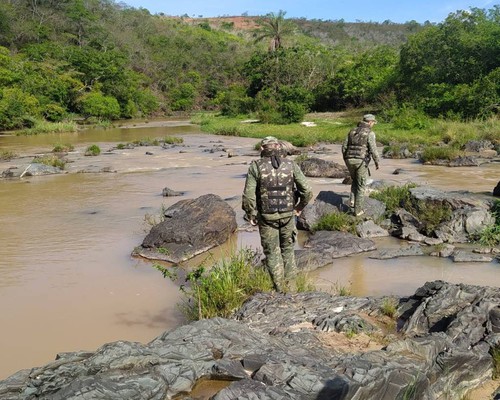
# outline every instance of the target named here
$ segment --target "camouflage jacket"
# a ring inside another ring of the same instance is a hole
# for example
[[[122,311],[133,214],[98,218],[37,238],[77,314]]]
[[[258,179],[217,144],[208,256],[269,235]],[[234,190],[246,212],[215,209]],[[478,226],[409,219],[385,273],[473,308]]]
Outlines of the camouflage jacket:
[[[312,191],[305,177],[300,168],[294,161],[284,158],[281,161],[279,168],[275,169],[271,166],[271,157],[262,157],[261,159],[253,161],[249,168],[245,184],[242,202],[242,207],[248,219],[254,219],[259,215],[265,219],[270,221],[289,217],[293,215],[293,209],[301,210],[305,207],[312,197]],[[298,199],[294,198],[296,193]],[[299,204],[295,204],[297,200]]]
[[[373,158],[375,165],[378,166],[380,158],[377,150],[375,133],[370,129],[368,124],[364,122],[360,122],[357,127],[351,130],[347,136],[342,146],[342,153],[344,159],[354,158],[369,160]]]

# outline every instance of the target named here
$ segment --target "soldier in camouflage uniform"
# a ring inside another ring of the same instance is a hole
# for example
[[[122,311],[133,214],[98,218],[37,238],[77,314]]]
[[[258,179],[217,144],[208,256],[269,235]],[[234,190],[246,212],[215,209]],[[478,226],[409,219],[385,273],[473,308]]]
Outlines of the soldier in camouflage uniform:
[[[296,235],[295,216],[299,214],[311,199],[312,195],[311,189],[298,165],[292,160],[283,157],[280,142],[274,137],[270,136],[263,139],[261,143],[261,158],[252,162],[249,168],[245,184],[242,202],[242,207],[246,215],[246,219],[253,225],[258,225],[267,268],[271,276],[276,290],[282,292],[286,290],[287,282],[296,275],[296,268],[294,252],[294,246]]]
[[[376,146],[376,138],[372,128],[377,122],[374,115],[370,114],[366,114],[361,122],[358,123],[357,127],[351,130],[344,141],[342,148],[343,157],[352,179],[350,203],[350,206],[354,208],[354,215],[359,216],[364,214],[364,194],[367,181],[370,174],[368,165],[372,157],[377,170],[379,167],[379,155]]]

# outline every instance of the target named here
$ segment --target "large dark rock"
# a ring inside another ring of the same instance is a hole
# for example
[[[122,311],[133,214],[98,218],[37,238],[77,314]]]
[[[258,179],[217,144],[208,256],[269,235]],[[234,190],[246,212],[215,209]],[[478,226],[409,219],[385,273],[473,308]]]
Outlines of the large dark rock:
[[[376,249],[375,243],[371,240],[366,238],[360,238],[347,232],[331,231],[318,231],[313,234],[302,249],[295,252],[297,265],[300,270],[309,271],[319,268],[332,263],[334,259],[363,252],[371,251]]]
[[[417,201],[421,201],[426,203],[429,205],[448,205],[453,210],[468,208],[481,208],[487,210],[491,208],[492,202],[491,198],[466,191],[453,191],[447,192],[434,188],[426,186],[419,186],[410,189],[411,196]]]
[[[302,161],[299,165],[305,176],[312,177],[323,177],[343,179],[349,176],[349,173],[346,166],[336,163],[332,161],[328,161],[321,159],[312,157],[306,159]]]
[[[223,244],[237,228],[236,216],[232,207],[217,195],[207,194],[196,199],[182,200],[169,207],[164,214],[165,220],[154,226],[144,240],[141,246],[135,250],[135,253],[144,257],[154,259],[159,259],[175,263],[189,259],[216,246]]]
[[[36,162],[33,162],[25,166],[19,167],[12,167],[2,172],[1,177],[4,178],[20,178],[34,176],[38,176],[58,174],[66,173],[61,168]]]
[[[245,303],[232,319],[217,318],[195,322],[164,333],[148,344],[120,341],[104,345],[95,351],[59,354],[55,361],[41,367],[21,371],[0,382],[0,398],[7,400],[47,400],[78,399],[117,400],[189,398],[190,392],[197,383],[209,379],[227,380],[228,386],[213,393],[213,400],[255,399],[268,400],[384,399],[388,400],[410,398],[426,400],[463,398],[467,391],[480,385],[491,378],[493,367],[491,352],[500,343],[499,324],[499,307],[500,289],[434,281],[426,284],[409,297],[396,298],[398,333],[382,311],[388,299],[380,298],[336,296],[323,292],[292,294],[260,293]]]
[[[349,212],[348,202],[349,204],[349,193],[336,193],[332,191],[320,191],[314,202],[308,204],[297,219],[297,225],[298,229],[307,230],[311,230],[314,225],[318,222],[320,218],[326,215],[339,212]]]
[[[494,223],[494,218],[492,212],[493,200],[491,196],[463,191],[446,192],[430,187],[421,186],[410,189],[411,202],[417,209],[421,209],[428,219],[427,224],[419,220],[412,214],[402,209],[396,210],[391,216],[391,225],[389,229],[392,235],[405,239],[426,242],[427,236],[436,238],[443,242],[454,243],[464,243],[487,226]],[[431,221],[436,225],[429,224],[431,212],[435,212],[434,219],[441,218],[440,220]]]
[[[338,193],[331,191],[320,191],[314,201],[306,206],[299,217],[297,219],[297,225],[298,229],[307,230],[311,230],[314,226],[323,216],[338,212],[350,213],[349,201],[350,193]],[[385,204],[375,199],[369,197],[365,197],[365,216],[378,220],[385,214],[386,209]]]

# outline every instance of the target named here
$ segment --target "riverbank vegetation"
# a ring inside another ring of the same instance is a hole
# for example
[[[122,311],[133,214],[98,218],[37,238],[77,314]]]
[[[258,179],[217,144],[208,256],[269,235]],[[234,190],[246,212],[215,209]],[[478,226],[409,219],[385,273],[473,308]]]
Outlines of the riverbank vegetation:
[[[254,294],[260,292],[269,292],[273,290],[273,285],[270,275],[261,262],[259,253],[248,248],[244,248],[235,253],[216,261],[212,266],[202,265],[186,274],[184,283],[179,286],[184,295],[183,301],[179,306],[188,320],[197,320],[216,317],[229,317],[248,299]],[[306,274],[300,273],[294,281],[292,286],[287,289],[296,292],[301,292],[314,290],[314,286]],[[163,276],[172,280],[177,281],[179,277],[174,269],[156,264],[155,268],[162,272]]]
[[[295,145],[306,145],[318,141],[338,141],[346,129],[329,120],[318,121],[314,131],[298,126],[309,113],[338,112],[355,109],[376,112],[381,123],[377,132],[385,145],[403,141],[433,144],[447,137],[445,131],[455,124],[463,131],[478,134],[477,126],[489,124],[484,133],[498,141],[498,118],[500,99],[500,7],[453,12],[440,24],[409,22],[400,25],[387,21],[376,23],[287,19],[285,11],[257,17],[207,18],[170,17],[107,0],[71,0],[62,2],[3,2],[0,7],[0,130],[31,129],[30,134],[62,128],[51,124],[70,123],[62,129],[75,130],[73,123],[102,123],[116,119],[158,117],[180,113],[187,115],[200,111],[211,111],[223,117],[220,122],[204,121],[203,128],[221,133],[262,136],[271,130],[288,135],[287,126],[300,132],[290,135]],[[232,123],[232,118],[259,119],[258,126]],[[464,140],[451,132],[448,136],[451,144]],[[472,129],[462,129],[464,123],[476,124]]]

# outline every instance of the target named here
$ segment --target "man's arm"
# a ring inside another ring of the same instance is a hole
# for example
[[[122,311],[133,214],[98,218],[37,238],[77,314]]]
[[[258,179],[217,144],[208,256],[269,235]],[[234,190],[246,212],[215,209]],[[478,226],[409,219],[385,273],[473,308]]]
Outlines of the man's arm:
[[[349,135],[347,135],[342,145],[342,153],[344,160],[346,159],[348,144],[349,139]]]
[[[368,149],[369,153],[373,159],[376,167],[378,170],[379,166],[379,163],[380,159],[376,145],[376,141],[375,132],[371,131],[368,136]]]
[[[242,199],[242,208],[246,214],[246,218],[254,225],[257,215],[256,192],[257,188],[258,172],[255,162],[252,162],[249,168],[246,179]]]
[[[294,161],[294,179],[296,187],[298,192],[299,198],[299,204],[294,208],[300,213],[303,209],[310,201],[313,195],[312,190],[306,178],[298,165]]]

